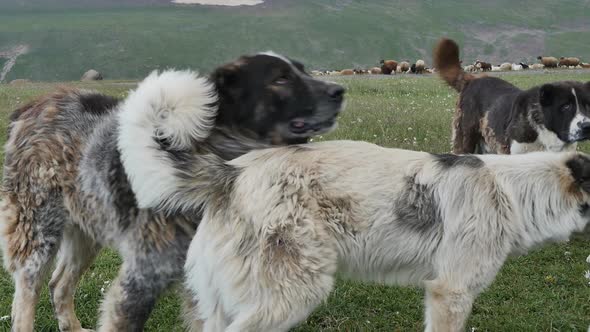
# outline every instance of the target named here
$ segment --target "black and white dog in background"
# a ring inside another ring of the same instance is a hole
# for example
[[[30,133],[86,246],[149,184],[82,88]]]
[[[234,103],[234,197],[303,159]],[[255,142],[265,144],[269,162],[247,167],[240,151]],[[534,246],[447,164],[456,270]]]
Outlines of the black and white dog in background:
[[[537,151],[575,151],[576,142],[590,139],[590,82],[584,83],[572,81],[563,81],[545,84],[523,91],[510,83],[497,77],[477,76],[464,72],[460,65],[458,44],[449,39],[442,39],[434,50],[434,62],[442,79],[460,93],[453,121],[453,154],[483,153],[516,154]]]
[[[15,283],[15,292],[12,307],[12,330],[21,332],[33,330],[35,311],[45,274],[56,257],[57,263],[49,284],[54,311],[61,331],[81,331],[81,325],[74,312],[74,295],[78,281],[103,246],[116,249],[122,257],[123,262],[117,278],[111,285],[101,307],[99,331],[141,331],[159,296],[175,282],[181,279],[186,253],[200,219],[199,215],[167,214],[137,207],[136,198],[137,191],[154,199],[171,188],[165,178],[171,165],[190,161],[190,154],[209,154],[229,160],[255,148],[306,142],[309,137],[331,130],[342,107],[344,89],[339,85],[314,79],[306,74],[302,64],[272,53],[242,57],[219,68],[207,79],[188,71],[168,71],[150,74],[123,102],[95,92],[65,89],[40,98],[15,111],[12,116],[6,145],[0,216],[0,247],[6,269],[11,273]],[[149,157],[155,152],[165,154],[165,159],[155,160]]]
[[[194,320],[205,320],[204,331],[286,331],[303,321],[331,293],[337,273],[354,279],[391,284],[424,286],[426,293],[425,325],[427,331],[462,331],[476,297],[491,283],[509,255],[523,253],[529,249],[550,241],[567,239],[572,232],[583,230],[590,219],[590,159],[586,154],[571,152],[540,152],[516,155],[434,155],[429,153],[385,148],[364,142],[330,141],[319,143],[255,150],[229,162],[210,154],[188,154],[178,159],[165,152],[146,148],[145,155],[161,165],[163,181],[151,193],[136,191],[139,206],[198,215],[203,207],[203,219],[188,251],[186,266],[186,283],[199,301]],[[140,128],[153,126],[157,121],[146,118],[144,113],[135,123]],[[177,133],[179,139],[191,139],[186,134],[203,135],[209,128],[204,124],[194,133]],[[200,123],[199,117],[209,119],[214,114],[195,114],[194,123]],[[137,178],[149,178],[138,169]]]

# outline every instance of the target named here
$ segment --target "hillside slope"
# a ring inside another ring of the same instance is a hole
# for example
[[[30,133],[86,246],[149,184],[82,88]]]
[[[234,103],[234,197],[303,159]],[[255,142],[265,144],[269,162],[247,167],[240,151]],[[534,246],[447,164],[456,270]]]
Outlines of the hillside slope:
[[[432,45],[441,36],[451,36],[461,43],[465,63],[478,58],[497,63],[505,61],[517,62],[523,60],[533,61],[538,54],[576,56],[590,62],[589,32],[590,28],[590,1],[562,0],[523,0],[514,8],[515,1],[501,0],[473,1],[463,0],[441,1],[427,0],[405,1],[299,0],[295,1],[269,0],[262,5],[249,7],[216,7],[171,5],[162,0],[126,0],[114,5],[112,0],[98,1],[78,1],[78,8],[72,8],[73,0],[47,0],[43,6],[39,0],[5,0],[0,5],[0,53],[17,45],[28,45],[29,53],[18,57],[16,64],[8,74],[5,81],[17,78],[54,81],[78,79],[86,69],[93,68],[102,72],[107,79],[139,78],[153,69],[168,67],[192,67],[207,71],[214,66],[242,54],[271,49],[301,60],[311,68],[321,69],[376,65],[381,58],[408,59],[424,58],[430,63]]]

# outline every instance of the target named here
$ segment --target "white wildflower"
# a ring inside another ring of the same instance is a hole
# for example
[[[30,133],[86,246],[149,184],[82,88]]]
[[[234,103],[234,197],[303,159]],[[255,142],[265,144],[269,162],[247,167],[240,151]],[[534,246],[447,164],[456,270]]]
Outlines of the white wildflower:
[[[10,316],[8,315],[6,316],[4,316],[0,317],[0,321],[6,321],[10,320]]]

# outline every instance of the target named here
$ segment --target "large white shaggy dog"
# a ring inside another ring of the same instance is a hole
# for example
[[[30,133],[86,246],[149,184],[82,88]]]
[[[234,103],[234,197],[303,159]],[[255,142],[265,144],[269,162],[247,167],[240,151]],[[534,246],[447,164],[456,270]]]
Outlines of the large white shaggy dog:
[[[490,155],[476,156],[439,155],[381,147],[363,142],[334,141],[253,151],[227,163],[212,155],[189,155],[180,162],[154,149],[151,157],[160,162],[166,183],[158,193],[137,194],[138,205],[188,213],[203,207],[203,219],[189,249],[186,266],[186,283],[200,302],[194,319],[205,319],[205,331],[285,331],[302,321],[332,292],[336,271],[355,279],[391,284],[411,284],[424,286],[426,293],[425,325],[427,331],[459,331],[463,329],[476,296],[491,284],[507,257],[548,241],[566,239],[572,232],[581,231],[589,220],[590,186],[590,159],[585,155],[573,152],[555,153],[542,152],[511,156]]]

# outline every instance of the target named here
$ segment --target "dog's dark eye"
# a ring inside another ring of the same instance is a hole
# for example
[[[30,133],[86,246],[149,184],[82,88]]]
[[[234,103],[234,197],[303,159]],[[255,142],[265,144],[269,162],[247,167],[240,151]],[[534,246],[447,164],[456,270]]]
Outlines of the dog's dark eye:
[[[570,110],[571,108],[571,104],[566,104],[562,106],[561,110],[562,112],[566,112]]]
[[[289,77],[285,75],[284,75],[277,78],[273,81],[274,84],[279,85],[284,85],[288,83],[289,81]]]

